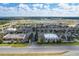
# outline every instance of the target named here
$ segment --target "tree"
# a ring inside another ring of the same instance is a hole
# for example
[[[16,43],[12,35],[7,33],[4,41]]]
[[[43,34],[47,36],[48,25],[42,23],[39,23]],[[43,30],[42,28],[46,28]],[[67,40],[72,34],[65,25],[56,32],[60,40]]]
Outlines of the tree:
[[[4,40],[0,39],[0,44],[4,42],[2,41]]]
[[[33,34],[32,32],[28,38],[29,41],[31,42],[33,39]]]
[[[3,38],[4,34],[2,32],[0,35],[0,43],[3,43]]]
[[[34,27],[32,28],[33,32],[36,31],[36,28]]]
[[[38,32],[36,31],[35,37],[35,41],[39,40],[38,39]]]
[[[54,43],[55,43],[54,39],[53,42]]]

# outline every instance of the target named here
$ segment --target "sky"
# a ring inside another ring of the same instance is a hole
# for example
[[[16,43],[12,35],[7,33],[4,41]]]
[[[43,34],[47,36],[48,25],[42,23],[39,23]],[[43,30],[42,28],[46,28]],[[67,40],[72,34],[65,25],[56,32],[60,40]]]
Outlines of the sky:
[[[47,17],[45,16],[51,17],[49,16],[56,17],[79,17],[79,3],[0,3],[0,17],[13,17],[22,16],[31,17],[29,16],[33,17],[32,16],[36,17],[41,16],[42,17],[43,16]]]

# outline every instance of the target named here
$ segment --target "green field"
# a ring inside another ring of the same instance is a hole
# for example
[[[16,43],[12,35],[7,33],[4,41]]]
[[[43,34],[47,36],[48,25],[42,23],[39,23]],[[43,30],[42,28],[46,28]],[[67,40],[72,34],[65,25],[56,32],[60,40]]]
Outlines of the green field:
[[[0,46],[6,46],[17,47],[26,47],[30,44],[20,44],[16,43],[18,44],[0,44]]]
[[[1,25],[5,24],[9,22],[8,20],[0,20],[0,25]]]
[[[79,46],[79,42],[68,42],[59,44],[60,45],[64,45],[75,46]]]
[[[40,44],[37,45],[59,45],[62,46],[60,45],[69,46],[79,46],[79,42],[64,42],[66,43],[63,42],[61,43],[50,43],[42,44],[44,43]]]

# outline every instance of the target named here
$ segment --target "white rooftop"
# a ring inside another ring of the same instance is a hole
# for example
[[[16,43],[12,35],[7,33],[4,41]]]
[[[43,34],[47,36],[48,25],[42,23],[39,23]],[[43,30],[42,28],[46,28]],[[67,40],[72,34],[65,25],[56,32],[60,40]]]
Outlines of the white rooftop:
[[[16,28],[8,28],[5,30],[12,31],[16,31]]]
[[[27,34],[8,34],[6,35],[2,38],[10,39],[14,38],[14,39],[18,38],[19,39],[24,39],[26,35]]]
[[[55,34],[44,34],[45,39],[58,39],[58,36]]]

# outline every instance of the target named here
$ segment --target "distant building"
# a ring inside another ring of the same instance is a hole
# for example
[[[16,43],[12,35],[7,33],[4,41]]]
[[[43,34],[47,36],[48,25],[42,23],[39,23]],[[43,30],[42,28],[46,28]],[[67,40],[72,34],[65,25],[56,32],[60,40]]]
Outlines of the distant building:
[[[47,33],[45,34],[44,35],[45,39],[49,39],[47,40],[51,39],[49,40],[54,39],[52,40],[56,39],[59,39],[57,35],[55,34]]]
[[[30,34],[8,34],[3,37],[4,41],[4,43],[11,42],[18,42],[16,41],[23,42],[29,42],[29,38]]]
[[[58,25],[50,24],[43,25],[42,23],[42,25],[40,24],[36,26],[36,30],[39,32],[44,33],[52,33],[56,31],[67,31],[65,30],[69,27],[67,25],[61,24]]]
[[[5,30],[10,31],[16,31],[18,29],[14,28],[8,28]]]
[[[4,33],[13,33],[17,31],[17,29],[15,28],[8,28],[4,30]]]
[[[32,41],[30,42],[37,41],[40,39],[41,39],[45,42],[57,42],[62,40],[63,41],[70,41],[74,40],[74,37],[77,37],[79,35],[77,30],[79,29],[71,27],[70,27],[65,24],[59,23],[61,24],[37,24],[33,26],[33,25],[30,26],[24,25],[14,28],[9,28],[5,29],[5,32],[4,33],[8,34],[3,37],[5,43],[6,42],[13,42],[17,41],[18,38],[18,41],[23,42],[28,42]],[[30,41],[28,40],[31,39]],[[17,34],[14,34],[15,33]],[[78,35],[75,35],[76,34]]]
[[[32,32],[32,27],[30,27],[24,26],[26,27],[21,27],[17,29],[17,33],[25,33]]]
[[[56,34],[50,33],[42,33],[38,34],[38,40],[41,39],[45,42],[49,42],[47,41],[53,42],[54,41],[55,42],[60,40],[60,39]]]

